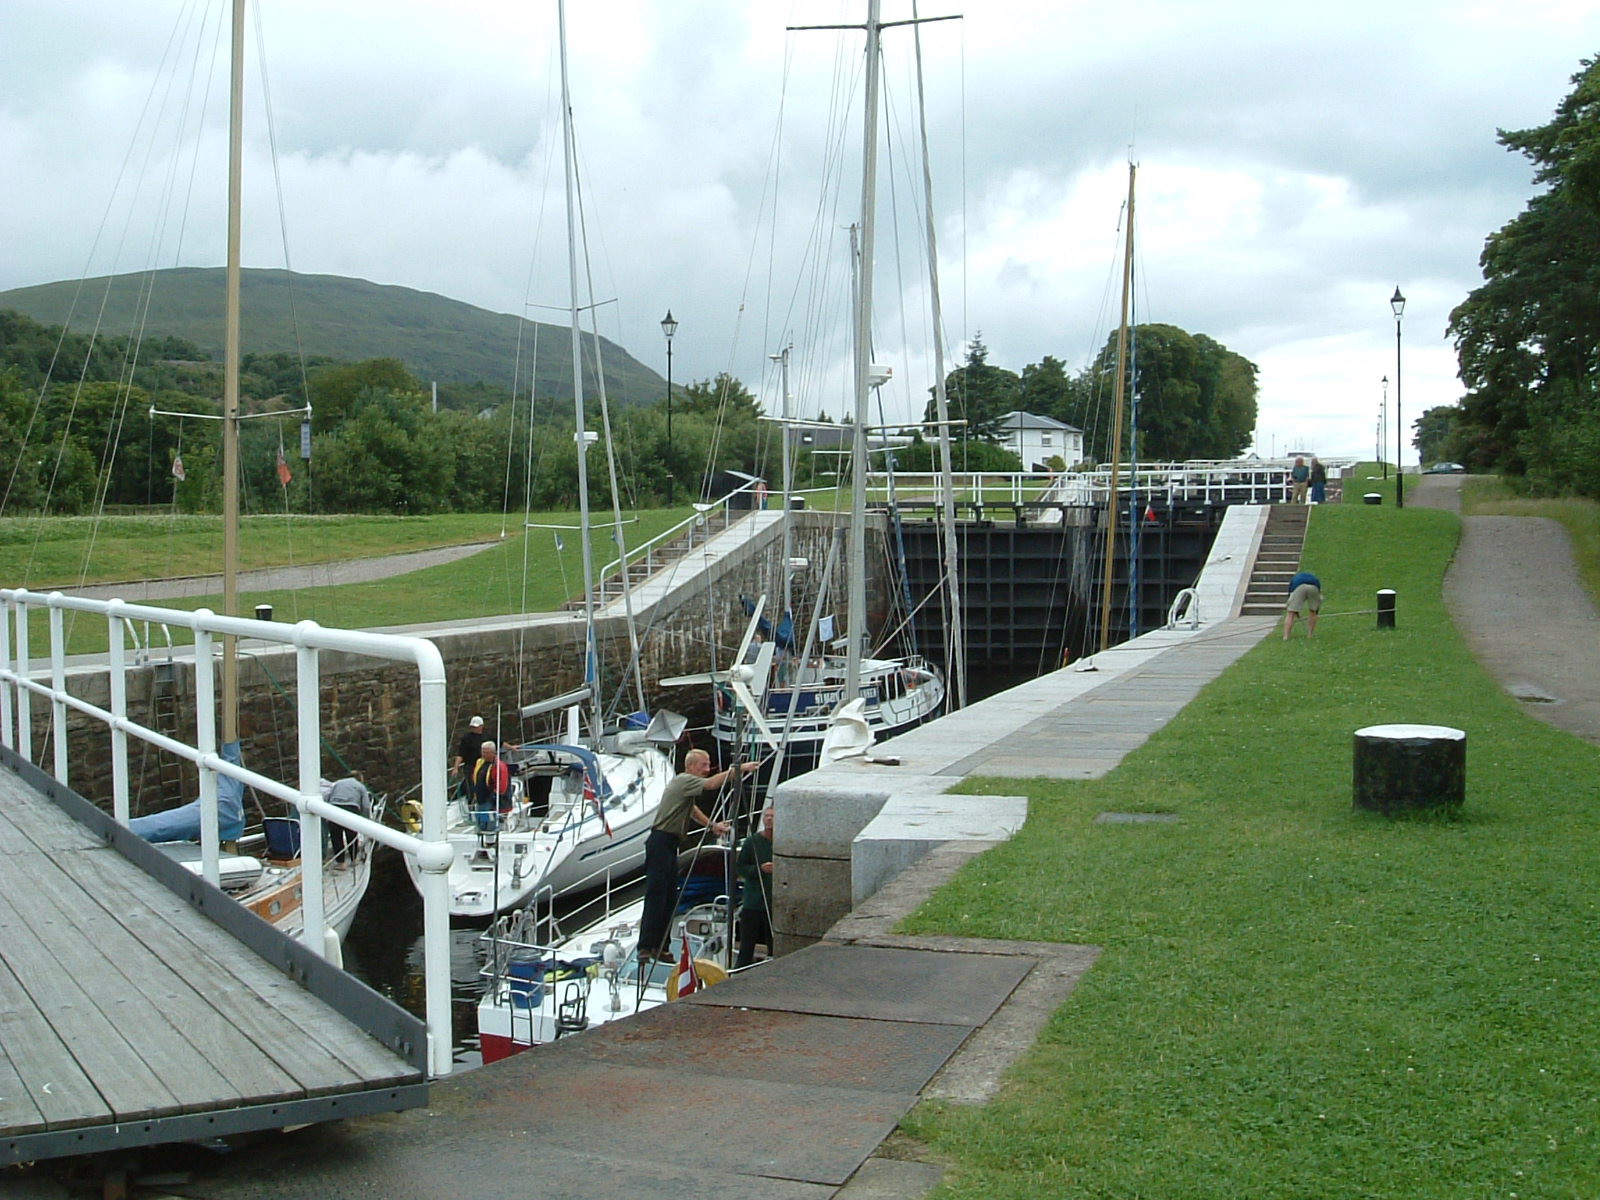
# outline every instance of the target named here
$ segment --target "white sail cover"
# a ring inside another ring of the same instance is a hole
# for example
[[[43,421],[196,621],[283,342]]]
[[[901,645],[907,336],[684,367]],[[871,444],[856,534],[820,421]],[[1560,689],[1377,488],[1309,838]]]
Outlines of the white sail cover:
[[[828,730],[824,736],[821,757],[822,762],[832,762],[863,755],[873,746],[874,736],[866,715],[866,701],[858,697],[844,705],[830,718]]]

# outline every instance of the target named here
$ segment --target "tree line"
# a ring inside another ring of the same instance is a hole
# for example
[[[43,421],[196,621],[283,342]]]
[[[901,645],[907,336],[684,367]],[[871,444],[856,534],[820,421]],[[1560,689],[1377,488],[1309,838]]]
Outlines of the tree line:
[[[1480,258],[1484,281],[1451,313],[1449,329],[1457,351],[1459,374],[1466,391],[1461,404],[1430,409],[1418,424],[1416,441],[1424,460],[1454,459],[1476,469],[1522,478],[1531,491],[1600,497],[1600,229],[1600,66],[1586,58],[1550,122],[1532,129],[1498,132],[1499,143],[1534,163],[1534,181],[1541,189],[1515,218],[1488,238]]]
[[[1125,402],[1129,416],[1122,445],[1123,457],[1145,460],[1228,459],[1239,455],[1252,441],[1257,417],[1257,367],[1205,334],[1192,334],[1170,324],[1141,324],[1131,330]],[[965,422],[960,440],[993,442],[999,438],[1001,418],[1012,410],[1054,418],[1083,431],[1086,460],[1101,464],[1111,458],[1115,417],[1112,410],[1118,358],[1115,333],[1087,367],[1073,376],[1059,359],[1048,355],[1017,373],[992,364],[980,333],[968,347],[966,362],[946,377],[947,406],[951,420]],[[923,421],[935,420],[935,401],[930,397]]]
[[[381,513],[570,509],[577,505],[578,455],[570,396],[538,396],[516,402],[484,384],[440,384],[437,397],[396,358],[350,362],[273,352],[244,356],[241,377],[240,477],[246,512]],[[45,326],[15,312],[0,312],[0,438],[15,451],[10,472],[0,482],[0,514],[92,512],[106,507],[170,505],[189,513],[221,510],[221,423],[222,366],[182,338],[88,337]],[[742,382],[726,373],[674,389],[672,399],[613,410],[610,431],[625,508],[647,507],[703,497],[713,468],[777,477],[780,433]],[[1231,457],[1248,444],[1255,417],[1255,367],[1210,339],[1163,324],[1136,330],[1139,452],[1144,458]],[[1114,344],[1074,377],[1053,357],[1014,373],[991,363],[980,335],[947,379],[958,470],[1022,470],[1024,463],[1000,445],[999,417],[1018,408],[1084,429],[1088,456],[1102,461],[1109,453]],[[819,438],[817,449],[799,449],[793,475],[799,487],[835,480],[839,458]],[[919,434],[895,456],[900,470],[932,469],[933,446]],[[591,497],[610,497],[606,455],[591,451],[585,458]],[[602,414],[591,404],[585,426],[602,432]],[[310,426],[302,436],[302,412],[310,403]]]

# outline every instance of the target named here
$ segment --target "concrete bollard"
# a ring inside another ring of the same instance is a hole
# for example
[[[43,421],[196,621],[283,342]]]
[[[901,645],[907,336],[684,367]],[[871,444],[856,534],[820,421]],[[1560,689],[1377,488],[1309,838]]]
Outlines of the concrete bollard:
[[[1392,589],[1382,589],[1377,592],[1377,617],[1376,628],[1381,629],[1394,629],[1396,625],[1396,592]]]
[[[1428,725],[1391,724],[1362,728],[1354,733],[1353,792],[1354,808],[1395,816],[1428,809],[1460,810],[1464,802],[1466,733],[1460,729]]]

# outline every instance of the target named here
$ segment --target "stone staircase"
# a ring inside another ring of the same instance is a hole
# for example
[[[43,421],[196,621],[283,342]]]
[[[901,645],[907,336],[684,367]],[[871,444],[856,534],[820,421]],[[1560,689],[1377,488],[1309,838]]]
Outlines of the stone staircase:
[[[693,551],[702,547],[711,537],[751,514],[745,510],[731,510],[725,507],[708,515],[704,522],[690,526],[673,539],[652,544],[644,551],[632,551],[627,574],[629,588],[636,587]],[[623,572],[615,569],[596,584],[593,603],[597,609],[624,596]],[[581,593],[565,601],[564,608],[569,611],[582,611],[585,607],[584,597]]]
[[[1271,506],[1241,610],[1241,615],[1275,615],[1282,612],[1287,601],[1289,580],[1299,570],[1305,534],[1311,506],[1280,503]]]

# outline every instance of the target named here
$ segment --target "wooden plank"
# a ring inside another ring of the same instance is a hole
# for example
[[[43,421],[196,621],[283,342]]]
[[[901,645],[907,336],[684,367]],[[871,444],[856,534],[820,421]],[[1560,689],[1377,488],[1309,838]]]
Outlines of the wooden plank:
[[[109,852],[79,855],[74,870],[90,891],[98,890],[105,881],[132,870],[138,877],[129,889],[137,898],[111,916],[161,959],[184,964],[183,973],[190,978],[207,978],[207,998],[312,1096],[354,1086],[383,1086],[417,1078],[410,1064],[236,941],[179,898]]]
[[[68,849],[89,848],[103,844],[100,839],[45,797],[34,791],[9,771],[0,769],[0,798],[16,831],[33,843],[37,848],[48,853]]]
[[[0,1127],[15,1132],[30,1131],[40,1124],[52,1128],[63,1128],[111,1120],[112,1111],[7,961],[0,955],[0,1036],[9,1074],[18,1082],[14,1090],[9,1080],[0,1079]],[[7,903],[0,901],[0,948],[9,942],[8,931],[21,919]]]
[[[0,793],[0,856],[36,851],[34,843],[24,835],[11,818],[12,805],[5,793]]]
[[[38,905],[28,903],[27,889],[20,888],[10,897],[20,919],[9,922],[0,941],[0,954],[35,1005],[44,1013],[73,1059],[89,1077],[117,1120],[127,1121],[175,1114],[182,1110],[178,1100],[115,1022],[108,1019],[84,988],[80,975],[89,971],[94,960],[84,952],[63,922]]]
[[[127,903],[125,892],[92,897],[60,867],[88,853],[108,853],[99,851],[63,855],[53,871],[42,872],[31,900],[19,902],[18,909],[41,929],[47,922],[58,931],[61,958],[84,982],[85,990],[109,1021],[122,1028],[185,1111],[199,1111],[234,1104],[259,1102],[294,1092],[294,1082],[219,1013],[194,980],[186,979],[175,963],[165,962],[137,942],[120,924],[109,918],[107,909]]]

